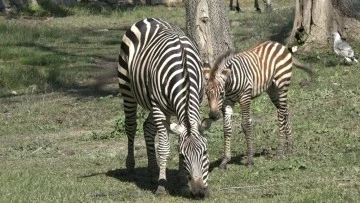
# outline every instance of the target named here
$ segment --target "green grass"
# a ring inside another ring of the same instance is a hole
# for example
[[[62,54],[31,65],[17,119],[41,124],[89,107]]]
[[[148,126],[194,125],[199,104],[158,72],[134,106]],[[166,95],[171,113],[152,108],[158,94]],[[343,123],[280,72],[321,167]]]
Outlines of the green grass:
[[[21,18],[0,20],[0,59],[0,202],[185,202],[190,200],[178,196],[176,176],[178,156],[176,151],[177,139],[171,135],[171,155],[168,162],[168,195],[157,199],[153,194],[154,186],[147,175],[147,161],[141,125],[147,115],[142,109],[138,113],[139,122],[136,140],[136,180],[123,175],[127,150],[126,138],[122,124],[124,120],[121,101],[117,94],[116,80],[105,87],[104,91],[96,92],[89,88],[95,77],[105,70],[116,67],[116,60],[121,37],[126,29],[136,21],[149,16],[160,17],[183,28],[185,24],[185,10],[180,6],[170,9],[160,6],[111,9],[94,7],[77,7],[66,10],[64,17]],[[360,197],[360,168],[358,159],[360,155],[360,113],[359,64],[350,66],[339,64],[330,45],[307,53],[299,53],[298,58],[312,66],[317,75],[316,81],[308,86],[302,86],[302,81],[308,77],[305,72],[295,69],[289,96],[290,108],[295,145],[294,154],[277,161],[270,156],[276,146],[278,131],[276,110],[265,94],[252,102],[252,115],[255,139],[255,167],[249,170],[245,165],[245,139],[240,127],[241,117],[239,106],[235,108],[232,148],[232,160],[227,171],[217,169],[218,159],[221,155],[223,146],[221,121],[214,123],[212,128],[206,133],[212,169],[209,182],[213,194],[206,201],[215,202],[356,202]],[[234,42],[237,50],[243,50],[264,39],[284,40],[291,30],[294,3],[286,1],[274,1],[274,8],[282,8],[271,14],[256,14],[252,6],[252,1],[248,0],[243,3],[244,14],[229,13]],[[356,53],[360,52],[360,42],[352,42]],[[204,101],[201,111],[204,117],[208,111]],[[10,95],[11,91],[16,91],[18,96]]]

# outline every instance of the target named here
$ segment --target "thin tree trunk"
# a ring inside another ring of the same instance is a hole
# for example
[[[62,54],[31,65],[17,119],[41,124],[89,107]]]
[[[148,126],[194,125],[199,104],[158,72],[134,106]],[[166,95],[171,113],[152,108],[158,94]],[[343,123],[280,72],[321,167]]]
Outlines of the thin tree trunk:
[[[194,39],[199,48],[201,55],[203,61],[211,63],[220,55],[230,49],[234,49],[233,43],[231,39],[230,30],[226,5],[223,1],[205,0],[185,0],[186,13],[187,19],[187,31],[188,35]]]

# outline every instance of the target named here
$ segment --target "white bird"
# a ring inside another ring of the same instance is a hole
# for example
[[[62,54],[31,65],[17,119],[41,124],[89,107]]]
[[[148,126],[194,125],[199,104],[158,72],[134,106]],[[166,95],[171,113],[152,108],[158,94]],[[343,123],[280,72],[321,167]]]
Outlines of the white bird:
[[[358,61],[354,56],[354,52],[350,45],[346,42],[341,40],[340,34],[338,32],[334,32],[333,34],[334,42],[334,47],[333,47],[336,54],[345,58],[346,61],[349,62],[356,61],[354,62],[358,63]]]

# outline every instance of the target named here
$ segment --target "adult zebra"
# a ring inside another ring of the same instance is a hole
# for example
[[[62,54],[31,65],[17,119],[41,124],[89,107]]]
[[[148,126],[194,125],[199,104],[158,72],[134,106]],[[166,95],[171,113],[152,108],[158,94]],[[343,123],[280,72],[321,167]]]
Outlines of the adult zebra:
[[[198,50],[191,40],[178,28],[160,19],[148,18],[134,24],[126,32],[122,39],[118,68],[118,74],[120,91],[124,101],[125,123],[125,128],[128,138],[128,153],[126,161],[126,167],[129,172],[133,171],[135,166],[134,153],[134,138],[136,131],[136,113],[138,104],[150,112],[143,126],[148,158],[148,168],[151,175],[157,175],[159,169],[156,159],[154,143],[156,131],[159,135],[159,143],[158,150],[160,170],[158,180],[158,186],[155,195],[165,195],[166,171],[166,163],[170,150],[168,133],[170,117],[176,116],[180,124],[176,129],[180,129],[179,144],[179,168],[184,178],[186,173],[191,184],[191,193],[195,196],[203,197],[208,195],[207,183],[209,163],[206,140],[199,132],[200,123],[199,106],[201,102],[203,93],[203,72]],[[181,183],[183,187],[187,187],[187,179]]]
[[[234,55],[230,52],[228,52],[218,58],[215,63],[213,68],[208,67],[204,67],[204,72],[207,83],[205,90],[210,107],[209,118],[216,120],[220,117],[219,108],[222,108],[223,115],[224,141],[225,146],[222,161],[219,167],[225,169],[231,158],[230,148],[231,130],[231,116],[233,112],[233,105],[239,101],[242,112],[242,129],[246,136],[247,148],[247,166],[253,166],[253,138],[251,134],[251,124],[249,115],[251,100],[266,91],[274,105],[277,109],[280,126],[280,133],[277,154],[278,159],[283,156],[283,149],[286,139],[289,150],[292,144],[291,129],[287,101],[287,94],[292,72],[292,64],[312,75],[312,70],[307,66],[300,63],[290,52],[286,47],[276,42],[268,41],[261,43],[254,47]],[[212,123],[207,121],[206,128]]]

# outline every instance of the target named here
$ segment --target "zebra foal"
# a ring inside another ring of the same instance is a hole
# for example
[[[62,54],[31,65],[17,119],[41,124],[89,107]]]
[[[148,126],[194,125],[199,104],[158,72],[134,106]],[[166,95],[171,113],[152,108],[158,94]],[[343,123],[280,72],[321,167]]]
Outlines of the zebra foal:
[[[154,18],[148,18],[134,24],[126,32],[122,39],[120,50],[118,68],[118,76],[120,91],[123,98],[123,104],[125,115],[125,129],[128,139],[128,154],[126,160],[126,167],[129,172],[133,172],[135,166],[134,153],[134,141],[137,125],[136,118],[137,104],[150,111],[149,115],[143,125],[148,159],[148,170],[153,177],[158,177],[158,185],[155,195],[165,195],[166,173],[166,164],[170,151],[169,138],[168,134],[170,117],[175,115],[180,124],[176,129],[180,130],[179,143],[179,169],[184,181],[180,183],[182,187],[187,187],[186,175],[190,182],[192,195],[201,197],[208,196],[208,190],[207,185],[209,163],[206,139],[199,133],[200,122],[199,107],[203,93],[203,72],[198,50],[190,39],[177,27],[173,26],[162,20]],[[157,132],[159,137],[158,155],[160,168],[157,163],[155,151],[154,140]]]
[[[312,70],[308,67],[302,64],[295,58],[292,55],[285,46],[276,42],[267,41],[245,51],[235,54],[228,52],[218,58],[215,63],[213,69],[209,65],[204,68],[204,73],[207,83],[205,90],[210,108],[209,119],[217,120],[220,116],[219,109],[222,109],[223,116],[224,140],[224,152],[221,163],[219,167],[225,169],[231,158],[230,145],[233,107],[236,102],[239,102],[242,112],[242,128],[246,138],[247,150],[247,166],[253,166],[253,137],[251,132],[250,111],[250,104],[252,99],[258,96],[263,92],[266,92],[277,109],[280,131],[278,143],[277,156],[280,159],[283,155],[283,149],[286,140],[288,150],[292,148],[291,123],[290,125],[287,97],[288,90],[292,73],[292,65],[304,70],[312,75]]]

